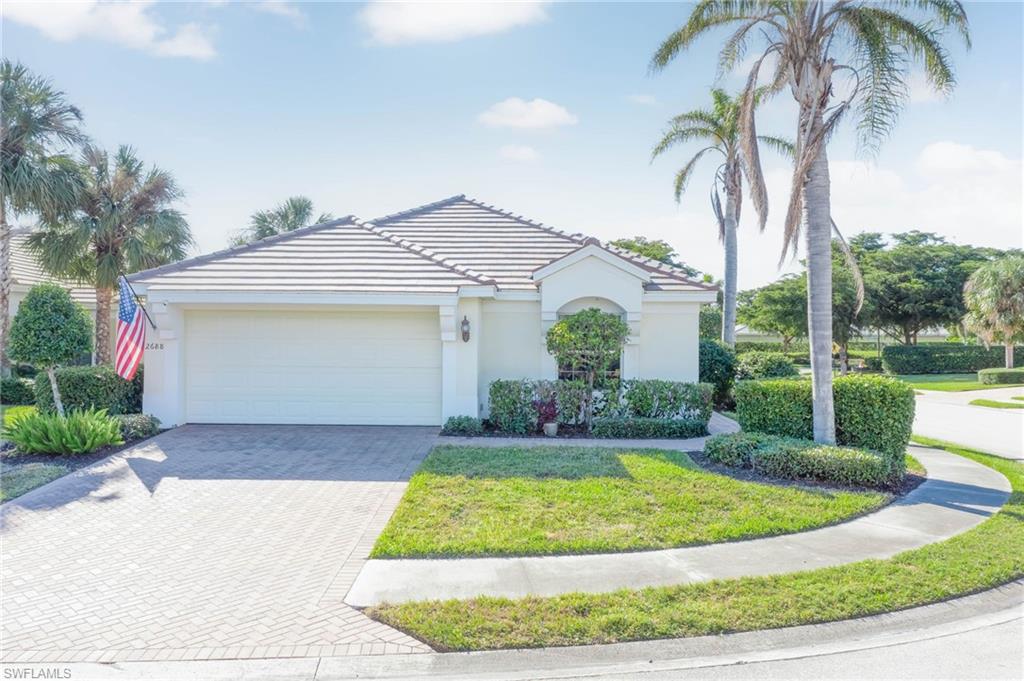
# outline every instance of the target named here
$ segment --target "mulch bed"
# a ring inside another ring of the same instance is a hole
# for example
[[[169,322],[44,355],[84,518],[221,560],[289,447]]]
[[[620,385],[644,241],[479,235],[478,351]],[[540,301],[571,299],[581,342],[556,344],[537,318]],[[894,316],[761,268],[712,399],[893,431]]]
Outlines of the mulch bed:
[[[40,463],[64,466],[71,472],[86,467],[107,457],[133,447],[151,438],[143,438],[127,442],[121,445],[107,446],[88,454],[68,455],[28,454],[18,452],[10,443],[4,443],[4,447],[0,454],[0,465],[11,466],[32,463]]]

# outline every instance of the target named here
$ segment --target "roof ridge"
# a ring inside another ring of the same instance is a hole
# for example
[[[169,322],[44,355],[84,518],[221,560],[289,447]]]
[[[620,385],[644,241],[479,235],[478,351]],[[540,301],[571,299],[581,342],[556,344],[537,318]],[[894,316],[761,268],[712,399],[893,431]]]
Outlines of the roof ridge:
[[[464,194],[458,194],[446,198],[394,213],[370,220],[369,224],[377,224],[399,218],[409,217],[417,213],[432,209],[458,201],[466,198]]]
[[[533,220],[498,207],[463,195],[461,199],[474,205],[515,220],[519,222],[568,239],[585,246],[588,239],[593,239],[579,232],[571,233]]]
[[[278,243],[321,230],[346,224],[358,224],[358,218],[351,214],[339,218],[289,231],[270,236],[248,243],[223,249],[206,254],[133,273],[127,276],[128,281],[137,281],[154,275],[183,270],[201,264],[239,253],[258,249],[265,246]]]
[[[414,253],[442,267],[467,278],[474,279],[480,284],[495,285],[495,280],[465,266],[456,264],[442,257],[434,251],[416,243],[398,236],[378,226],[372,222],[365,222],[356,218],[354,224],[404,249]]]

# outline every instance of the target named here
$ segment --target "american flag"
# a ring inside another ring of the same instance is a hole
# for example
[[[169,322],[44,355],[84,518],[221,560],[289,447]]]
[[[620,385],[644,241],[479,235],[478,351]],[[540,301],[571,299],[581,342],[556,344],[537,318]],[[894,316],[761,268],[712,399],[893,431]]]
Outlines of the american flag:
[[[133,379],[142,358],[145,341],[145,333],[144,312],[136,301],[125,279],[121,277],[119,281],[119,309],[115,355],[115,370],[118,375],[127,381]]]

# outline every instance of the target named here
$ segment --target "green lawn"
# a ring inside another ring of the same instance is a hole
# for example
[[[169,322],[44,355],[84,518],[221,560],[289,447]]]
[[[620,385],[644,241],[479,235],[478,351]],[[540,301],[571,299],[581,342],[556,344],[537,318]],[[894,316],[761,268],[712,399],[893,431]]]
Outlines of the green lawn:
[[[931,390],[951,392],[956,391],[968,391],[990,389],[1001,387],[1013,387],[1009,385],[1003,386],[984,385],[978,382],[976,373],[968,374],[935,374],[899,375],[894,377],[910,384],[914,389],[925,390]]]
[[[857,492],[743,481],[701,469],[685,453],[656,450],[623,450],[599,447],[517,447],[499,448],[443,446],[435,448],[412,478],[400,504],[372,551],[373,557],[529,555],[606,552],[673,547],[795,532],[833,523],[873,510],[889,501],[891,496],[878,492]]]
[[[1020,404],[987,399],[976,399],[969,402],[970,405],[1001,409],[1024,409],[1024,404]]]
[[[12,465],[3,464],[0,468],[0,502],[8,501],[63,475],[68,472],[67,468],[60,465],[40,463],[27,463]]]
[[[848,565],[777,576],[713,581],[701,584],[620,591],[598,595],[581,594],[513,599],[491,597],[386,605],[369,610],[372,617],[407,632],[443,651],[593,644],[637,640],[709,635],[841,620],[913,607],[972,593],[1012,581],[1024,575],[1024,465],[952,445],[950,450],[1000,471],[1011,481],[1014,492],[1003,510],[971,530],[950,539],[883,560],[868,560]]]
[[[22,416],[36,412],[36,407],[30,405],[28,406],[6,406],[0,407],[0,413],[2,413],[4,427],[11,425],[16,419]]]

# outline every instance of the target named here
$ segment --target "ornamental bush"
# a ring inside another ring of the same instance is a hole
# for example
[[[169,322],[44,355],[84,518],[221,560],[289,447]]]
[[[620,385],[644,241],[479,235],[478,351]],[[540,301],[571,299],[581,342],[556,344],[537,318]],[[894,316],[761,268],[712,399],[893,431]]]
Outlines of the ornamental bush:
[[[882,348],[882,362],[884,370],[891,374],[964,373],[976,372],[983,369],[1003,366],[1005,360],[1003,347],[994,347],[986,348],[980,345],[965,345],[954,343],[929,343],[914,345],[890,345]],[[1014,362],[1024,364],[1024,346],[1019,346],[1014,348]]]
[[[65,416],[38,412],[24,415],[3,430],[3,438],[12,442],[19,451],[29,454],[46,454],[61,455],[90,453],[104,446],[123,443],[119,422],[102,410],[71,411]]]
[[[65,367],[55,370],[56,379],[66,409],[106,409],[111,415],[135,413],[141,412],[143,387],[143,367],[141,366],[132,381],[126,381],[117,375],[112,367],[105,365],[96,366]],[[54,403],[45,373],[40,373],[35,385],[35,397],[38,408],[44,412],[54,412]]]
[[[991,368],[978,371],[978,382],[987,385],[1014,384],[1019,384],[1024,383],[1024,368],[1016,368],[1012,369],[1000,368]]]
[[[567,425],[576,426],[583,424],[585,419],[584,408],[588,391],[588,387],[585,381],[578,379],[573,380],[560,380],[555,382],[555,397],[559,423]]]
[[[160,431],[160,420],[151,415],[141,414],[120,414],[112,417],[119,423],[121,435],[125,441],[129,441],[142,439],[154,436]]]
[[[696,417],[706,424],[710,418],[712,407],[713,385],[706,383],[690,383],[652,379],[632,379],[622,381],[621,396],[623,407],[621,411],[623,416],[638,418],[669,419],[684,417]]]
[[[0,403],[7,405],[31,405],[35,403],[34,388],[33,382],[26,379],[14,377],[0,379]]]
[[[736,354],[731,350],[718,341],[702,340],[699,343],[699,382],[713,385],[713,399],[715,405],[727,405],[730,401],[736,366]]]
[[[481,419],[466,415],[449,417],[442,428],[442,435],[479,435],[483,433],[483,425]]]
[[[535,431],[537,427],[537,414],[533,405],[534,397],[534,382],[526,379],[495,380],[489,386],[490,420],[500,432],[523,435]]]
[[[754,432],[741,432],[735,433],[714,435],[705,442],[704,454],[714,463],[737,468],[752,468],[755,453],[770,443],[778,439],[777,436]]]
[[[699,437],[707,434],[706,422],[698,417],[664,418],[630,417],[606,417],[594,419],[591,435],[596,438],[634,438],[639,439],[662,438],[682,438]]]
[[[798,370],[786,355],[780,352],[763,352],[754,351],[741,354],[737,357],[736,380],[792,377],[800,375]]]
[[[778,380],[746,381],[739,382],[734,389],[737,419],[744,431],[765,433],[789,437],[810,439],[813,431],[811,386],[809,381],[803,380]]]

